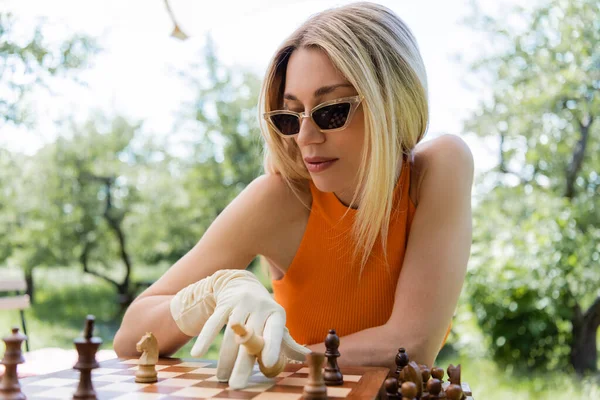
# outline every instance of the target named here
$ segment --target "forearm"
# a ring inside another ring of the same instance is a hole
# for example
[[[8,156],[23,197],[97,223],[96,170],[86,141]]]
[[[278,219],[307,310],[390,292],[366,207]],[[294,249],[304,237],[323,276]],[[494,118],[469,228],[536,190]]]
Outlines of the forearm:
[[[171,295],[156,295],[154,296],[142,297],[133,302],[126,312],[121,325],[115,336],[113,346],[115,351],[119,357],[134,357],[139,355],[135,348],[136,344],[146,332],[152,332],[158,341],[160,354],[164,356],[172,354],[188,342],[191,338],[180,331],[171,315],[170,308],[170,300],[174,297]]]
[[[389,325],[381,325],[354,333],[340,338],[340,344],[339,351],[341,355],[338,360],[340,366],[381,366],[390,368],[395,370],[396,366],[394,360],[399,347],[405,347],[411,360],[421,364],[432,365],[437,353],[430,350],[426,344],[414,339],[408,339],[406,334],[403,339],[400,334],[396,333]],[[313,351],[325,352],[326,350],[324,343],[307,346]]]

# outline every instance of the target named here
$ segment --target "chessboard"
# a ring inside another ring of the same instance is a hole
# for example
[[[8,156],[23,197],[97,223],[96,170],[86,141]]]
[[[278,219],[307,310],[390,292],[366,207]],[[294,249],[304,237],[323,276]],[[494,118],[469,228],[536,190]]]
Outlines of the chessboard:
[[[100,367],[92,370],[92,381],[98,400],[111,399],[142,399],[147,400],[162,399],[166,400],[213,399],[294,400],[302,399],[303,388],[307,382],[309,370],[306,364],[287,364],[283,372],[273,378],[266,378],[259,370],[257,364],[251,376],[249,384],[245,389],[237,390],[231,389],[228,384],[219,382],[216,378],[216,360],[160,358],[156,365],[159,382],[147,384],[135,383],[138,358],[106,360],[100,363]],[[390,369],[375,367],[343,367],[344,383],[339,386],[327,386],[327,399],[349,400],[385,399],[384,384]],[[72,399],[79,381],[79,371],[72,369],[44,375],[20,379],[21,389],[28,399]]]
[[[17,328],[12,328],[12,334],[3,338],[6,350],[0,363],[6,367],[0,383],[0,400],[45,399],[193,399],[317,400],[329,399],[448,400],[474,400],[469,385],[461,380],[461,366],[448,365],[446,381],[443,369],[419,364],[411,360],[405,348],[399,348],[394,360],[396,365],[395,371],[382,367],[340,367],[337,363],[340,342],[335,330],[331,329],[325,339],[326,353],[312,352],[306,355],[306,364],[286,363],[283,357],[275,366],[267,368],[259,362],[254,368],[247,385],[238,385],[238,390],[216,378],[217,362],[212,360],[159,358],[157,339],[147,331],[136,345],[136,350],[143,353],[140,357],[108,360],[98,363],[95,356],[102,339],[93,336],[95,318],[91,315],[86,318],[83,336],[74,340],[79,357],[72,369],[39,376],[18,378],[18,365],[24,362],[21,345],[26,338]],[[264,339],[239,323],[233,327],[238,341],[247,348],[249,354],[259,354],[264,345]]]

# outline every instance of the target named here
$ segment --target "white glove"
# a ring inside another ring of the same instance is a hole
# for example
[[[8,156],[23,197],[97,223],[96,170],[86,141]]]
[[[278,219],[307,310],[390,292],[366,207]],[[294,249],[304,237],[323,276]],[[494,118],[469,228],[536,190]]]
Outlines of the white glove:
[[[204,355],[224,325],[228,324],[222,341],[217,369],[217,380],[222,381],[229,381],[229,385],[235,389],[245,388],[257,357],[249,354],[244,346],[240,346],[235,339],[235,334],[229,325],[237,323],[248,326],[258,335],[263,337],[265,344],[260,356],[262,364],[266,367],[271,367],[277,363],[281,351],[290,359],[303,361],[310,350],[296,343],[285,326],[285,310],[275,301],[267,290],[250,271],[243,270],[220,270],[212,275],[186,287],[178,292],[171,301],[170,306],[171,313],[180,330],[188,336],[199,335],[191,351],[191,356],[198,357]]]

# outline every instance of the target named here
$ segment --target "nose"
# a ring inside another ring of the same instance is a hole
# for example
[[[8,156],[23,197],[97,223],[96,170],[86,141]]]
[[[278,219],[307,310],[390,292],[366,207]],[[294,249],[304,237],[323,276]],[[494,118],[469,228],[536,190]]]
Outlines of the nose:
[[[320,143],[325,142],[325,136],[316,125],[308,115],[302,115],[300,123],[300,129],[298,134],[296,137],[296,141],[299,146],[303,146],[311,144]]]

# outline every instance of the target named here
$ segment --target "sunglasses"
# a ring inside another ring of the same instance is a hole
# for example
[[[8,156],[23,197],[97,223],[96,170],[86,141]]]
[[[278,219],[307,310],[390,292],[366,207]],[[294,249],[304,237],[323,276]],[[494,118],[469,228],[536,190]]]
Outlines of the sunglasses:
[[[357,108],[364,98],[361,95],[346,97],[321,103],[308,112],[296,112],[288,110],[280,110],[263,113],[265,119],[278,134],[284,137],[289,137],[299,133],[302,119],[309,117],[319,128],[321,132],[328,132],[337,131],[345,129],[351,120],[353,115]]]

